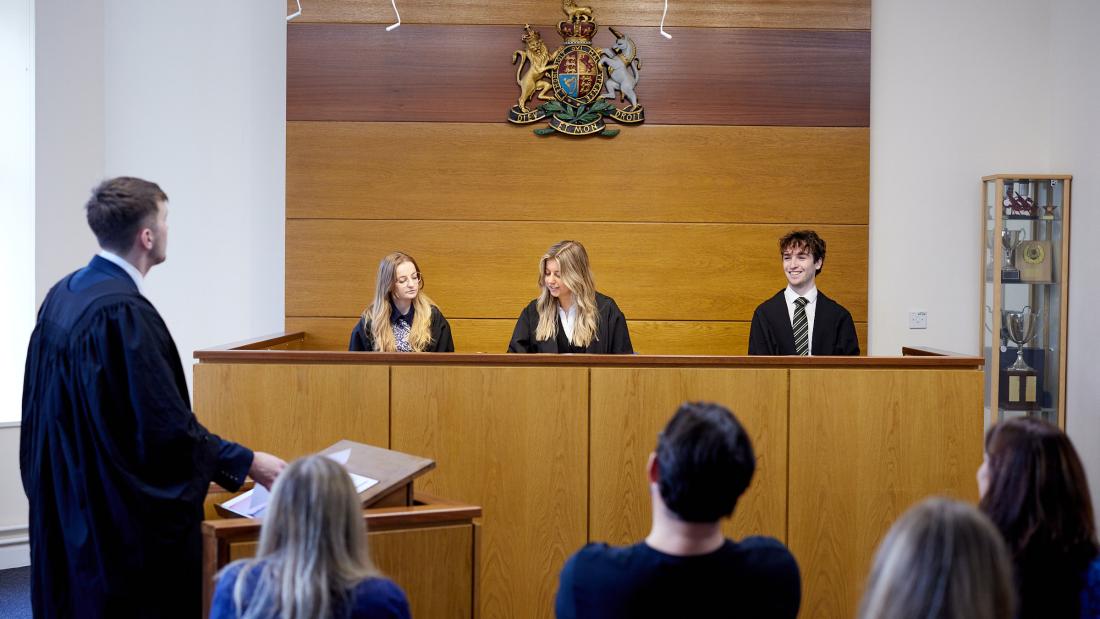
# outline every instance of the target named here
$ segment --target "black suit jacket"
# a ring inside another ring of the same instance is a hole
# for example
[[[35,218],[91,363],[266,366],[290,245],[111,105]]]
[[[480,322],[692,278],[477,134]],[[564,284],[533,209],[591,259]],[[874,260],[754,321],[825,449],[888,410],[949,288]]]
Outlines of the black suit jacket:
[[[784,289],[757,307],[754,313],[750,330],[748,355],[797,355],[792,326],[784,296]],[[860,349],[851,314],[845,308],[818,291],[810,351],[812,355],[822,356],[833,355],[860,355]]]

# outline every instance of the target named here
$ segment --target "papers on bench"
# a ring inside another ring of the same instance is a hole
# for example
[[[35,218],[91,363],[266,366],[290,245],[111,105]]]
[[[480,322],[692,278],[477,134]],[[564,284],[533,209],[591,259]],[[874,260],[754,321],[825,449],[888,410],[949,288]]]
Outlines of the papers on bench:
[[[244,517],[251,518],[263,519],[270,499],[270,491],[257,483],[252,489],[224,503],[220,506],[231,512]],[[356,474],[349,471],[348,473],[354,484],[357,493],[361,493],[379,483],[379,480]],[[329,455],[325,456],[347,467],[346,466],[351,453],[350,448]]]

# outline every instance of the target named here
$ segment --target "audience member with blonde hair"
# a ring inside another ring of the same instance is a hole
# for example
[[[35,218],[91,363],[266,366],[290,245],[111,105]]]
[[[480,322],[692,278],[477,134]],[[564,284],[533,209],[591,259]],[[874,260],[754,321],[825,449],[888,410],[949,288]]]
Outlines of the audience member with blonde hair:
[[[1036,418],[1024,417],[1003,422],[991,428],[986,435],[985,459],[977,474],[982,509],[1003,534],[1013,562],[1020,603],[1020,618],[1100,618],[1100,556],[1093,511],[1087,480],[1077,452],[1067,436],[1055,426]]]
[[[424,278],[415,260],[407,254],[395,252],[381,259],[376,279],[376,290],[372,304],[365,310],[352,332],[349,344],[349,351],[412,352],[454,352],[454,346],[449,324],[440,311],[423,291]]]
[[[326,457],[314,455],[290,463],[276,483],[263,525],[256,559],[233,562],[220,574],[212,604],[210,619],[249,619],[408,618],[410,613],[405,595],[395,583],[379,575],[369,559],[364,520],[352,481],[345,467]]]
[[[517,353],[564,353],[629,354],[633,352],[625,317],[612,299],[596,291],[587,253],[582,244],[576,241],[565,240],[553,245],[540,260],[538,285],[541,291],[539,297],[529,303],[519,316],[508,350]]]
[[[1000,534],[990,521],[974,507],[947,499],[933,497],[908,510],[893,526],[879,547],[863,597],[859,614],[860,619],[1012,619],[1015,607],[1010,561]]]

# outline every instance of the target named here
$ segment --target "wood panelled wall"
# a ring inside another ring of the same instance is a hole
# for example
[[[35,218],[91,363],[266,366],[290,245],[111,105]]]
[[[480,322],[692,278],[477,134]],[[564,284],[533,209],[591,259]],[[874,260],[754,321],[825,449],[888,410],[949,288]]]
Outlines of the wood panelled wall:
[[[851,310],[866,350],[868,228],[870,0],[671,1],[666,26],[674,39],[658,36],[661,2],[632,0],[590,2],[600,28],[593,45],[608,48],[614,40],[605,26],[615,26],[635,39],[643,62],[638,92],[648,120],[611,138],[536,137],[529,126],[511,126],[504,117],[518,95],[512,58],[525,23],[554,24],[562,17],[555,0],[479,3],[461,0],[398,3],[405,23],[390,33],[382,27],[393,20],[389,4],[375,0],[311,0],[300,17],[288,24],[286,294],[287,329],[309,331],[324,347],[343,348],[356,318],[373,296],[375,270],[381,256],[398,249],[418,258],[429,293],[451,322],[458,351],[503,352],[519,310],[537,294],[538,260],[550,244],[567,237],[582,241],[589,250],[598,287],[624,309],[639,353],[744,354],[753,308],[784,285],[775,240],[791,228],[814,227],[829,242],[820,288]],[[561,43],[553,25],[535,26],[552,50]]]

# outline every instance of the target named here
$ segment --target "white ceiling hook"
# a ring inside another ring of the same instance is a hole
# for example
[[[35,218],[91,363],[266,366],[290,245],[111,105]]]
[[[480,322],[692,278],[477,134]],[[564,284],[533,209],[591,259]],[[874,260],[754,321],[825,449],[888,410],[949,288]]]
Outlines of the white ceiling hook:
[[[671,39],[672,35],[668,33],[664,30],[664,26],[665,18],[667,14],[668,10],[668,0],[665,0],[664,3],[664,12],[663,10],[660,26],[660,34],[667,39]]]
[[[391,31],[395,29],[401,25],[401,19],[399,13],[397,9],[395,0],[391,0],[392,5],[397,19],[396,23],[390,25],[385,28],[387,32]]]
[[[297,7],[297,11],[287,16],[286,19],[288,22],[297,17],[301,15],[302,11],[301,4],[300,0],[296,0]]]

